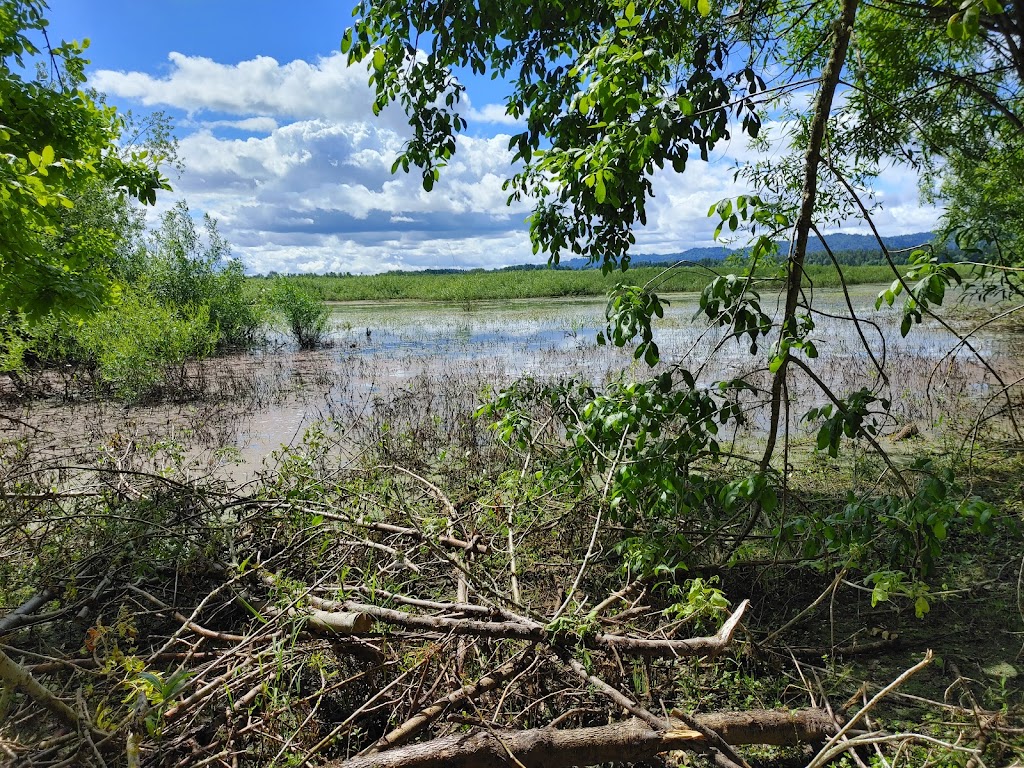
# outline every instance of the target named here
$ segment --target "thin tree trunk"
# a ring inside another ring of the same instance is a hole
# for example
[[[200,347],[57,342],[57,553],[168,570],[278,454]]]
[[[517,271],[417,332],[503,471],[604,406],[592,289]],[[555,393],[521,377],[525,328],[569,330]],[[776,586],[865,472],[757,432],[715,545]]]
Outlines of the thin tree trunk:
[[[795,227],[795,235],[789,259],[787,292],[782,329],[782,336],[794,334],[796,324],[796,311],[801,289],[806,251],[817,197],[818,171],[821,164],[821,151],[836,90],[844,64],[855,21],[858,0],[843,0],[840,17],[834,26],[832,51],[823,72],[808,136],[808,144],[804,160],[803,184],[799,214]],[[772,381],[771,419],[767,442],[761,465],[761,471],[767,470],[773,456],[778,435],[783,385],[788,370],[788,352]]]

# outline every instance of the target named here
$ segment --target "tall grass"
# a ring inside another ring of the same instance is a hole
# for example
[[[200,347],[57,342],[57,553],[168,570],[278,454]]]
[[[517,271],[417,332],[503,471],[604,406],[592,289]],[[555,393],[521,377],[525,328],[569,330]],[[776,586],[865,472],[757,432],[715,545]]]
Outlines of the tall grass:
[[[657,290],[664,292],[701,291],[715,274],[708,267],[683,267],[665,274],[664,267],[639,267],[624,273],[618,271],[605,276],[598,270],[559,270],[549,269],[439,274],[392,273],[362,276],[309,275],[288,276],[287,280],[324,301],[362,301],[413,300],[450,302],[604,295],[619,282],[642,284],[657,278]],[[842,269],[847,284],[883,283],[892,279],[892,271],[886,266],[850,266]],[[807,266],[807,277],[817,287],[835,287],[839,285],[839,275],[833,266]],[[719,266],[717,271],[728,272],[728,268]],[[266,278],[251,278],[260,282]],[[766,270],[762,276],[770,277]]]

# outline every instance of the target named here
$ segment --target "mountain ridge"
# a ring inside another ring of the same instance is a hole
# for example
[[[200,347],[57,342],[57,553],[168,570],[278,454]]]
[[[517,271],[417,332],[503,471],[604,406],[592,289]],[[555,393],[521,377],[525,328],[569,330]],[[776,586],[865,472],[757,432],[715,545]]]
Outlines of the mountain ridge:
[[[630,264],[649,264],[672,263],[683,261],[701,262],[709,260],[718,261],[730,256],[746,252],[748,248],[730,248],[726,246],[713,246],[709,247],[695,247],[679,252],[663,254],[636,253],[631,255]],[[876,238],[872,235],[841,233],[825,235],[830,249],[837,254],[850,251],[878,251],[881,259],[881,254]],[[937,235],[933,232],[919,232],[910,234],[887,236],[881,238],[889,252],[918,247],[935,241]],[[574,258],[566,261],[561,261],[559,266],[572,269],[584,269],[596,266],[584,258]],[[808,245],[807,254],[822,253],[826,250],[819,239],[813,238]],[[780,253],[785,253],[789,246],[789,241],[781,241],[779,245]]]

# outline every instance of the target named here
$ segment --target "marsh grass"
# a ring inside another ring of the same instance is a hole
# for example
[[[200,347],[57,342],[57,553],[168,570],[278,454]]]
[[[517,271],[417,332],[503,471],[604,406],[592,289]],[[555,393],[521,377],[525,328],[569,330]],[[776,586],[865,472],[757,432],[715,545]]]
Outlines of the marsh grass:
[[[667,272],[665,267],[637,267],[625,273],[616,271],[606,275],[598,269],[577,270],[557,269],[478,271],[448,274],[387,273],[361,276],[307,275],[284,278],[324,301],[340,302],[357,301],[417,300],[461,303],[492,300],[605,295],[620,282],[641,285],[655,279],[661,292],[695,292],[703,289],[722,267],[683,267]],[[842,269],[846,282],[851,285],[886,282],[893,278],[889,267],[857,266]],[[834,288],[840,285],[839,275],[833,267],[807,266],[806,271],[809,284],[822,288]],[[772,272],[766,269],[758,274],[770,278]],[[251,278],[256,283],[264,282],[265,278]]]

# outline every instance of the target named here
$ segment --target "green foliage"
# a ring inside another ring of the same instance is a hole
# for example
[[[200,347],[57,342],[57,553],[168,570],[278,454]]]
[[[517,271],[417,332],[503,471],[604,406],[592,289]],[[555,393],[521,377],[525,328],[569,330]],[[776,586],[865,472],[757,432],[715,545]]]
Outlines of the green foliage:
[[[841,438],[855,439],[866,436],[875,436],[878,432],[878,421],[872,417],[885,415],[869,412],[869,407],[877,401],[887,413],[891,401],[876,397],[865,387],[851,394],[845,399],[808,410],[802,420],[809,422],[822,421],[816,439],[816,450],[827,451],[832,458],[837,457]]]
[[[700,577],[686,580],[683,586],[673,584],[669,589],[669,596],[678,600],[665,609],[665,613],[672,618],[684,620],[694,618],[702,622],[707,621],[716,632],[729,612],[730,603],[718,585],[720,581],[719,576],[713,576],[706,580]]]
[[[0,240],[0,312],[21,311],[37,317],[51,310],[95,310],[110,296],[114,285],[109,256],[116,242],[110,231],[70,226],[65,214],[98,186],[147,203],[154,203],[156,190],[169,188],[157,169],[161,157],[118,145],[123,123],[119,115],[84,88],[84,44],[69,41],[52,48],[46,37],[45,3],[38,0],[4,0],[0,5]],[[25,75],[35,70],[34,79]]]
[[[208,312],[210,324],[217,334],[218,345],[222,347],[244,347],[254,342],[262,324],[259,303],[246,286],[242,261],[230,258],[230,246],[219,233],[215,221],[206,214],[203,220],[204,235],[198,232],[185,202],[181,201],[165,214],[160,227],[153,235],[153,242],[141,266],[138,286],[147,291],[160,303],[187,313],[194,308],[205,307]]]
[[[655,171],[667,165],[682,172],[693,150],[705,158],[715,145],[729,137],[729,110],[742,114],[742,129],[755,136],[761,124],[751,101],[765,85],[755,71],[741,64],[732,70],[726,41],[728,24],[705,3],[642,7],[620,0],[605,0],[585,7],[562,1],[515,9],[486,3],[469,11],[439,2],[412,3],[405,0],[367,0],[355,8],[355,25],[344,33],[342,48],[351,61],[371,60],[371,79],[377,90],[376,110],[400,100],[409,115],[414,134],[395,163],[396,168],[421,167],[425,189],[431,189],[456,148],[455,137],[467,123],[457,110],[464,88],[448,69],[460,66],[514,78],[505,106],[512,117],[526,116],[527,128],[510,139],[509,146],[524,169],[507,183],[511,199],[532,198],[536,203],[530,222],[535,249],[544,251],[556,262],[564,251],[600,262],[606,271],[628,264],[633,222],[646,223],[646,205]],[[423,58],[409,58],[423,31],[432,40]]]
[[[773,327],[771,319],[761,310],[760,295],[753,287],[754,281],[752,276],[743,277],[730,274],[713,279],[701,293],[698,310],[695,316],[705,315],[710,323],[726,329],[727,336],[734,337],[738,342],[744,334],[749,337],[751,354],[756,354],[758,349],[757,341],[758,337],[767,335]]]
[[[184,202],[178,204],[167,213],[149,243],[145,242],[135,213],[99,189],[96,201],[73,211],[88,214],[78,220],[82,231],[107,230],[111,222],[123,222],[122,243],[115,263],[122,288],[102,310],[77,318],[57,313],[36,317],[23,314],[8,317],[0,338],[0,369],[18,377],[31,367],[84,367],[92,371],[101,388],[122,399],[132,400],[160,393],[181,394],[192,387],[186,362],[200,360],[218,349],[251,345],[258,337],[264,320],[260,301],[245,279],[241,262],[230,258],[230,248],[217,231],[215,222],[206,217],[202,236],[197,230]]]
[[[908,294],[903,310],[903,319],[901,325],[901,335],[907,336],[913,325],[921,323],[923,319],[923,312],[942,305],[947,288],[953,284],[960,285],[962,281],[961,275],[954,265],[940,262],[937,257],[924,250],[916,250],[910,255],[910,268],[902,279],[894,280],[890,287],[880,293],[876,300],[876,309],[880,308],[883,302],[890,306],[894,304],[895,298],[903,292],[905,285],[908,289]]]
[[[301,350],[314,349],[322,344],[330,328],[330,317],[328,308],[320,301],[293,281],[285,279],[279,279],[270,287],[269,298],[274,311],[281,317]]]
[[[182,311],[163,304],[144,292],[129,293],[120,303],[98,313],[81,324],[74,332],[76,342],[95,366],[99,381],[119,398],[131,400],[142,398],[163,387],[179,393],[188,389],[188,361],[200,359],[211,354],[217,343],[216,329],[211,325],[208,307],[201,306]]]
[[[935,467],[930,459],[920,459],[911,466],[918,480],[912,496],[889,494],[860,495],[849,492],[844,506],[834,513],[821,515],[799,515],[788,521],[781,533],[784,541],[798,535],[803,542],[803,553],[809,557],[820,557],[826,554],[842,557],[848,565],[864,568],[869,571],[913,570],[913,581],[923,581],[933,574],[940,560],[944,543],[955,529],[982,535],[992,535],[995,531],[994,508],[982,500],[965,494],[949,469]]]
[[[142,671],[133,677],[129,677],[123,684],[129,689],[123,703],[136,707],[144,715],[143,722],[149,737],[156,737],[160,735],[163,715],[165,711],[174,705],[176,697],[187,687],[193,675],[188,670],[180,669],[171,674],[165,675],[159,672]]]
[[[700,280],[700,316],[714,329],[767,355],[744,366],[743,378],[698,386],[703,369],[683,360],[645,381],[614,380],[602,389],[577,382],[518,382],[481,410],[507,444],[539,464],[543,483],[598,493],[616,527],[614,546],[631,574],[676,574],[702,559],[728,563],[754,530],[773,531],[776,546],[793,543],[818,560],[841,555],[875,573],[909,573],[916,586],[933,572],[949,527],[980,522],[984,513],[974,500],[960,498],[951,477],[924,464],[902,469],[886,457],[894,486],[851,495],[841,513],[824,507],[794,514],[789,486],[772,471],[782,444],[787,478],[792,438],[789,416],[797,370],[826,398],[804,417],[817,427],[816,448],[838,458],[841,440],[865,438],[877,449],[878,405],[888,412],[888,375],[870,346],[866,352],[879,369],[877,378],[842,398],[813,369],[819,352],[813,291],[823,285],[805,261],[807,237],[856,216],[871,219],[871,183],[895,158],[914,167],[951,204],[948,222],[961,247],[1004,245],[997,268],[1019,258],[1017,215],[997,205],[984,230],[966,236],[967,223],[986,204],[970,165],[980,159],[1005,204],[1019,199],[1020,88],[1024,75],[1017,28],[988,18],[1012,15],[996,0],[966,0],[955,8],[928,4],[857,3],[763,4],[659,3],[601,0],[583,7],[566,2],[453,5],[435,0],[362,0],[341,45],[351,62],[368,60],[378,110],[398,101],[410,119],[412,134],[393,170],[420,168],[425,190],[433,188],[467,124],[458,110],[464,87],[452,73],[461,66],[511,81],[505,110],[526,125],[509,143],[520,169],[506,184],[510,202],[532,200],[531,240],[555,264],[563,254],[580,255],[609,272],[629,267],[634,225],[644,225],[655,172],[668,166],[680,174],[696,152],[704,159],[736,126],[757,141],[762,109],[789,130],[790,152],[740,170],[757,193],[715,203],[710,211],[720,233],[750,232],[752,244],[744,271]],[[671,278],[654,272],[613,290],[600,343],[631,344],[650,367],[662,363],[654,329]],[[937,255],[921,251],[880,297],[879,307],[905,292],[902,335],[941,304],[963,274]],[[760,391],[769,422],[761,456],[752,456],[739,432]],[[803,88],[810,80],[820,84],[813,114],[802,98],[787,104],[786,88]],[[773,318],[761,294],[775,280],[782,285],[781,319]],[[921,613],[927,605],[925,586],[904,589]],[[786,236],[792,243],[787,260],[777,265],[776,243]],[[851,301],[847,303],[861,339],[869,345]],[[779,92],[767,94],[762,74],[769,72]],[[830,272],[845,287],[853,269]],[[749,473],[721,459],[751,462]],[[1004,160],[1006,172],[988,170]]]
[[[633,354],[635,359],[643,358],[650,367],[656,365],[660,358],[658,347],[653,338],[652,320],[656,317],[661,319],[664,314],[663,305],[670,304],[645,288],[624,284],[618,284],[612,293],[606,311],[608,325],[606,331],[597,334],[597,343],[602,346],[608,339],[616,346],[621,347],[631,342],[639,335],[640,339]]]
[[[375,275],[294,275],[283,278],[324,301],[383,301],[395,299],[466,303],[479,301],[578,296],[605,296],[624,280],[620,273],[604,274],[597,269],[577,270],[544,268],[535,270],[472,271],[443,274],[415,273],[386,273]],[[655,281],[660,293],[703,291],[714,274],[715,264],[704,267],[682,267],[666,272],[665,266],[631,267],[628,274],[633,285],[643,286]],[[886,266],[851,266],[844,269],[843,276],[848,284],[878,284],[892,279],[892,271]],[[833,266],[814,265],[806,269],[808,280],[823,288],[840,286],[839,274]],[[761,279],[776,277],[776,267],[765,266],[754,269],[756,278]],[[263,286],[278,278],[249,278],[256,286]],[[726,263],[723,268],[733,270],[732,264]]]
[[[965,0],[939,7],[925,3],[911,3],[894,13],[886,4],[865,6],[859,14],[856,52],[849,70],[853,83],[847,108],[857,119],[846,124],[840,140],[861,158],[902,157],[920,171],[927,198],[945,209],[942,237],[953,239],[976,259],[991,262],[993,269],[969,276],[981,293],[1020,293],[1019,276],[1011,269],[1022,264],[1020,209],[1024,113],[1021,109],[1024,62],[1018,54],[1020,30],[1018,4],[987,0]]]
[[[544,481],[554,487],[582,489],[597,476],[606,487],[611,517],[624,531],[616,547],[624,569],[638,576],[656,576],[687,569],[697,559],[708,558],[708,550],[694,553],[694,541],[715,547],[720,543],[712,533],[721,522],[755,505],[773,512],[778,503],[775,487],[762,473],[737,476],[706,471],[707,465],[715,463],[722,451],[718,432],[743,420],[742,394],[751,390],[743,381],[721,381],[706,389],[698,387],[688,370],[667,371],[651,381],[612,383],[604,393],[578,383],[542,384],[529,379],[517,381],[477,413],[492,418],[492,428],[500,438],[520,450],[536,449],[537,409],[552,413],[565,437],[565,452],[540,455]]]

